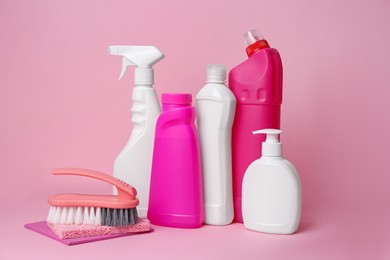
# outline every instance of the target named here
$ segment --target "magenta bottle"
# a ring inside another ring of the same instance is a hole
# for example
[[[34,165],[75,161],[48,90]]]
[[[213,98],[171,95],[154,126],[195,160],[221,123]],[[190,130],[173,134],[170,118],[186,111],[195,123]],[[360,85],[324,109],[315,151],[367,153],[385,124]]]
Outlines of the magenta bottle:
[[[265,141],[265,137],[261,135],[254,135],[251,133],[257,129],[264,129],[269,128],[280,129],[280,120],[282,97],[282,65],[280,56],[277,50],[269,46],[266,40],[255,30],[251,30],[244,35],[247,46],[246,51],[248,55],[248,59],[231,70],[229,74],[229,86],[237,100],[235,117],[232,130],[232,163],[233,185],[234,209],[234,221],[243,223],[241,198],[243,177],[247,168],[252,162],[261,157],[261,146],[258,144]]]
[[[201,226],[204,220],[201,165],[200,158],[200,151],[197,131],[195,125],[195,109],[192,105],[192,98],[191,94],[162,94],[162,112],[157,121],[152,166],[148,214],[148,218],[152,224],[171,227],[184,228],[196,228]]]

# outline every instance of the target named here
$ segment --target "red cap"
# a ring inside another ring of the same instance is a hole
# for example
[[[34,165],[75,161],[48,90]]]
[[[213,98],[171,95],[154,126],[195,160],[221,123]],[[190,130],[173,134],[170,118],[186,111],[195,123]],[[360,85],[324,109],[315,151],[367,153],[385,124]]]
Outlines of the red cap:
[[[250,45],[246,48],[246,52],[249,57],[254,53],[264,48],[268,48],[270,47],[267,41],[263,39],[258,41],[257,41]]]
[[[246,51],[249,57],[254,53],[264,48],[268,48],[270,47],[267,42],[261,34],[255,29],[253,29],[248,31],[244,34],[244,38],[246,46],[247,46]]]

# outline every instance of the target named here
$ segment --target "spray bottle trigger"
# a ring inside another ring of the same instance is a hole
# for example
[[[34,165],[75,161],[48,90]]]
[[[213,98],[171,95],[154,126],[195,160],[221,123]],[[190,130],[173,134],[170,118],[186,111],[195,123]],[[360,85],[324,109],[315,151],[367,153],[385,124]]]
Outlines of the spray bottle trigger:
[[[126,72],[128,66],[135,65],[134,63],[133,63],[125,57],[123,57],[122,60],[122,67],[120,75],[118,79],[119,80],[123,77]]]

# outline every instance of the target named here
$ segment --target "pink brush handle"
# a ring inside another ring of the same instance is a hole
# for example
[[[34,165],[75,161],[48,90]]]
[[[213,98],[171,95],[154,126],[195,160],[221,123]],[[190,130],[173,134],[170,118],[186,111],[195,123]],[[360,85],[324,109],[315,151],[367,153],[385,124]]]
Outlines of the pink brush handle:
[[[118,198],[128,200],[134,200],[137,194],[136,189],[127,183],[120,180],[114,177],[101,172],[86,169],[76,168],[56,168],[58,169],[53,169],[51,173],[54,175],[72,175],[83,176],[93,178],[104,181],[113,185],[117,188],[118,192]]]

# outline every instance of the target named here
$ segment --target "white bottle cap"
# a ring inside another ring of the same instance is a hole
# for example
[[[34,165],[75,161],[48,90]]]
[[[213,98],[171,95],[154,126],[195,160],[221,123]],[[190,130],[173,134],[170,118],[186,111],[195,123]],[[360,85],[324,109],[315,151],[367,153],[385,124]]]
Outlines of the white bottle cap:
[[[258,130],[253,132],[253,134],[266,134],[266,138],[265,142],[262,143],[262,155],[265,156],[281,157],[282,155],[282,144],[283,143],[279,142],[278,136],[283,132],[281,130],[277,129],[261,129],[263,130]]]
[[[207,69],[207,82],[225,82],[226,78],[226,69],[225,65],[221,64],[208,64]]]

